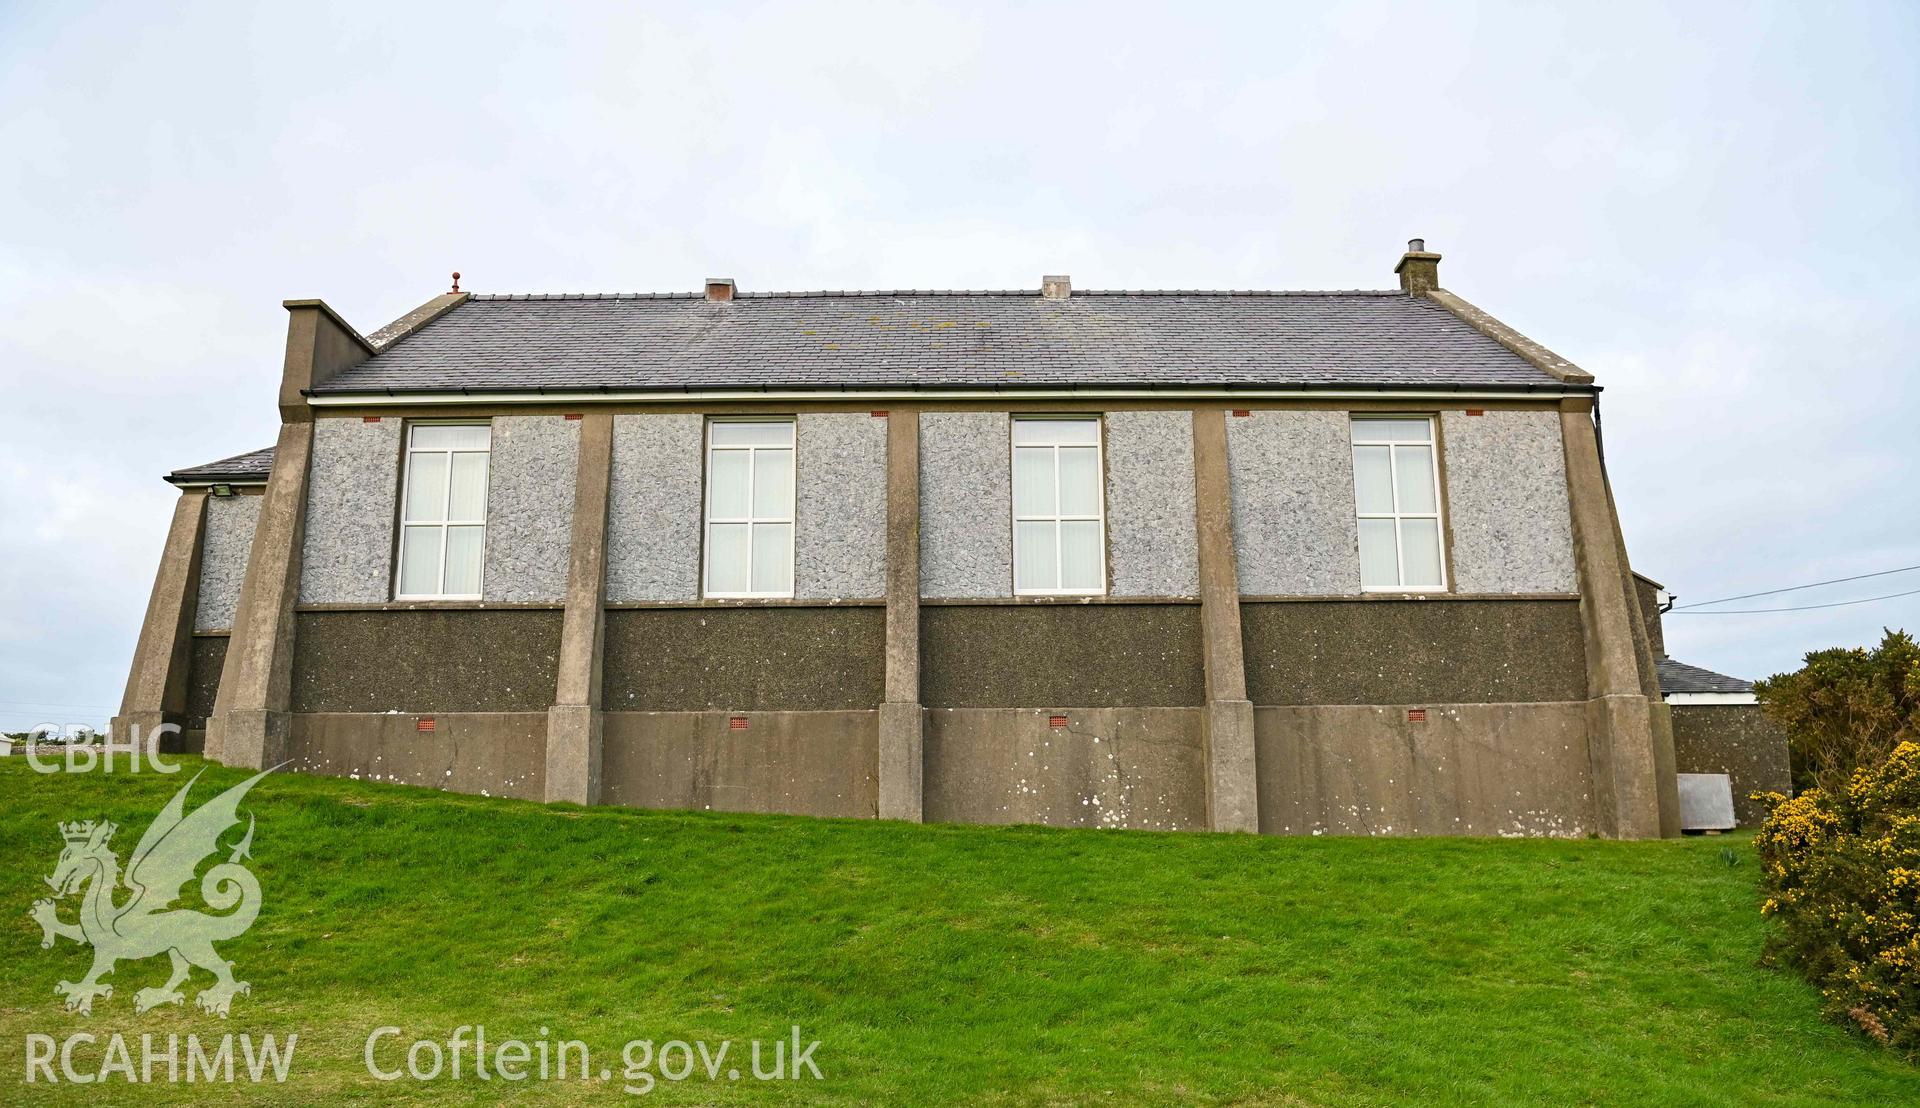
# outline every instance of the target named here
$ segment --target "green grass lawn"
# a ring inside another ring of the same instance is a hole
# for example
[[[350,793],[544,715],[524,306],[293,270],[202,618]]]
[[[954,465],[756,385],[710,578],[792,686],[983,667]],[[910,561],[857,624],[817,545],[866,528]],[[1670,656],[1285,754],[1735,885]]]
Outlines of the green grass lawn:
[[[221,949],[253,987],[226,1022],[175,1006],[135,1016],[132,993],[166,977],[166,959],[122,964],[92,1016],[66,1013],[52,986],[86,973],[88,951],[64,940],[47,952],[28,913],[61,849],[58,820],[113,818],[121,859],[186,775],[33,775],[19,757],[0,759],[1,1048],[7,1102],[491,1102],[507,1091],[532,1104],[620,1101],[620,1047],[630,1039],[732,1041],[743,1071],[745,1043],[802,1028],[824,1080],[661,1082],[649,1099],[680,1103],[1474,1103],[1744,1104],[1920,1102],[1920,1072],[1817,1017],[1813,990],[1790,974],[1760,968],[1755,862],[1743,837],[1659,842],[1301,839],[967,827],[562,808],[323,778],[273,775],[252,793],[254,870],[266,891],[258,923]],[[299,1033],[291,1078],[277,1087],[24,1085],[26,1036]],[[383,1024],[441,1042],[462,1024],[485,1024],[489,1040],[582,1039],[614,1080],[530,1083],[375,1081],[361,1062],[366,1034]],[[195,804],[246,775],[207,766]]]

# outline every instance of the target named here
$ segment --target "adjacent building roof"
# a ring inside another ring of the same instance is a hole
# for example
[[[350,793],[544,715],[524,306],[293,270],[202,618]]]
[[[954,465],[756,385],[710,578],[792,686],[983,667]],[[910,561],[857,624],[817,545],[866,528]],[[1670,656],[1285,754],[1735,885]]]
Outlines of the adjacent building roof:
[[[270,446],[262,449],[201,465],[176,470],[164,477],[168,482],[176,484],[214,484],[218,483],[253,484],[267,482],[275,449]]]
[[[1538,369],[1437,303],[1397,291],[1301,292],[1076,292],[1062,299],[1031,292],[893,292],[740,293],[731,301],[711,301],[698,294],[474,295],[312,391],[316,395],[470,392],[1098,388],[1342,388],[1394,390],[1590,391]]]
[[[1754,689],[1751,682],[1687,664],[1663,656],[1655,660],[1660,689],[1663,694],[1684,693],[1750,693]]]

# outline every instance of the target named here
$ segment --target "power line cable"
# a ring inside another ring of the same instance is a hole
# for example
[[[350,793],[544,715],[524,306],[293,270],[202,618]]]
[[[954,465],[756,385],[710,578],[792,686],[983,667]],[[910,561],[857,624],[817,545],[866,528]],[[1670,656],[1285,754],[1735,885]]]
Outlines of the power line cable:
[[[1674,612],[1739,600],[1809,589],[1826,585],[1886,576],[1920,569],[1920,565],[1910,566],[1801,585],[1746,594],[1676,606],[1668,611]],[[1847,603],[1861,603],[1865,600]]]
[[[1843,607],[1908,596],[1920,595],[1920,588],[1903,592],[1853,600],[1814,605],[1763,609],[1747,609],[1704,611],[1681,611],[1677,609],[1672,610],[1666,614],[1700,615],[1753,614],[1781,612],[1794,612]]]

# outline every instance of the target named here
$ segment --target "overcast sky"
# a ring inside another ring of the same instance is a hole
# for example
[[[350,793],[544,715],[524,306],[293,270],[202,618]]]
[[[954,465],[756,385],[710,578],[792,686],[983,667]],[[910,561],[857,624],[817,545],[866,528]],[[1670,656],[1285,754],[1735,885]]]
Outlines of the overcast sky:
[[[1612,478],[1634,566],[1693,601],[1920,563],[1915,464],[1920,335],[1920,5],[1481,5],[733,4],[517,5],[99,5],[0,2],[0,683],[0,725],[105,720],[117,705],[174,498],[161,473],[271,444],[288,297],[322,297],[366,332],[442,290],[456,267],[474,291],[693,291],[705,275],[733,275],[744,289],[1037,287],[1041,273],[1070,273],[1078,287],[1382,288],[1409,236],[1443,253],[1442,282],[1599,376]],[[1920,628],[1920,597],[1795,614],[1668,617],[1674,656],[1745,677],[1792,668],[1807,649],[1874,642],[1884,625]],[[1920,588],[1918,572],[1727,606],[1807,605]]]

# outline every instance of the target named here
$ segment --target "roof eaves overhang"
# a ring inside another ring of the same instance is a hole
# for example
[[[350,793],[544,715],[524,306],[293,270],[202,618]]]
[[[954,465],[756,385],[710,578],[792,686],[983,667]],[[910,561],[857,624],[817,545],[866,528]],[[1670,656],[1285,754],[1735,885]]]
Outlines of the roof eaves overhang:
[[[1102,385],[1098,386],[993,384],[971,386],[712,389],[669,388],[639,389],[610,387],[494,390],[458,389],[377,389],[305,391],[309,404],[317,408],[366,405],[427,406],[446,404],[661,403],[758,401],[975,399],[999,396],[1011,399],[1170,399],[1190,400],[1305,399],[1509,400],[1519,398],[1591,397],[1602,390],[1597,384],[1557,382],[1499,383],[1421,386],[1358,384],[1186,386],[1174,385]]]

